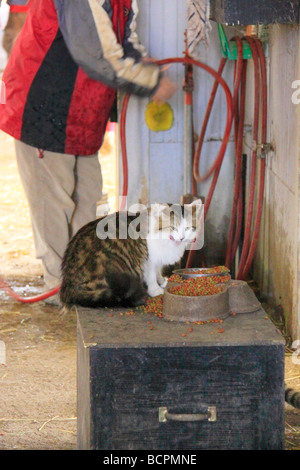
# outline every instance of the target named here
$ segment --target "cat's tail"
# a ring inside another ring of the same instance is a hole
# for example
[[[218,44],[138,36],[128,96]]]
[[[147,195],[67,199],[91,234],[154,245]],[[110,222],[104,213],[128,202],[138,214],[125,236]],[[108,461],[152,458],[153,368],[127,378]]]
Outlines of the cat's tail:
[[[63,282],[60,291],[60,297],[62,304],[68,307],[76,305],[93,308],[102,307],[135,307],[144,303],[147,295],[147,291],[142,282],[138,277],[130,273],[124,273],[112,272],[106,274],[105,278],[94,280],[90,282],[75,286],[68,285]]]
[[[300,409],[300,391],[297,391],[285,385],[285,401],[292,406],[296,408]]]

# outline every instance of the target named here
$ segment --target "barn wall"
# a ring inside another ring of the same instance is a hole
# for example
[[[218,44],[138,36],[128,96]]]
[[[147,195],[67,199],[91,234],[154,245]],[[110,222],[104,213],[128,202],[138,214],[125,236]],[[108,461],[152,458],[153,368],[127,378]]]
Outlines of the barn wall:
[[[267,166],[264,217],[256,261],[254,274],[263,292],[270,302],[280,307],[278,310],[283,312],[288,330],[296,340],[299,336],[299,166],[299,105],[293,103],[292,96],[296,90],[292,88],[292,83],[300,78],[298,57],[299,53],[299,26],[285,25],[275,25],[270,27],[269,44],[269,138],[275,151],[269,153],[267,160]]]

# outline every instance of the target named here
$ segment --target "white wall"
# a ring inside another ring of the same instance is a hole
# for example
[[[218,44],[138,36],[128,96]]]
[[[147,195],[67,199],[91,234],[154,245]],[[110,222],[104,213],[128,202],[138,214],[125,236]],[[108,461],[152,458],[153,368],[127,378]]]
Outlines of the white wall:
[[[0,9],[0,72],[3,71],[6,65],[7,61],[7,55],[5,51],[2,47],[2,43],[3,31],[5,27],[7,20],[9,11],[9,7],[6,2],[2,1]]]

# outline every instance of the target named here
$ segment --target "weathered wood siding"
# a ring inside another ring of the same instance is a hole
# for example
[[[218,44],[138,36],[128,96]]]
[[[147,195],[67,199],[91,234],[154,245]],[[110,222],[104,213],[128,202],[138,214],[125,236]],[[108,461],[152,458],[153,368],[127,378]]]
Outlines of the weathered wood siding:
[[[255,277],[268,300],[281,307],[279,311],[283,311],[288,329],[295,339],[299,338],[299,268],[300,264],[299,253],[299,188],[299,105],[293,104],[291,95],[296,91],[292,87],[292,82],[300,78],[299,69],[299,28],[294,26],[280,25],[270,26],[269,51],[269,138],[275,150],[268,154],[267,163],[264,215],[256,261]]]

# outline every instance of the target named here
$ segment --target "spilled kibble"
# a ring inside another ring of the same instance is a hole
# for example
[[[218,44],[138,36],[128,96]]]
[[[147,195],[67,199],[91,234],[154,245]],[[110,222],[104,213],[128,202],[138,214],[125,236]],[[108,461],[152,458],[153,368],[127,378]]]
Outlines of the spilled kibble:
[[[160,295],[156,297],[147,297],[145,305],[140,309],[146,313],[151,313],[157,316],[162,318],[163,314],[163,295]]]

